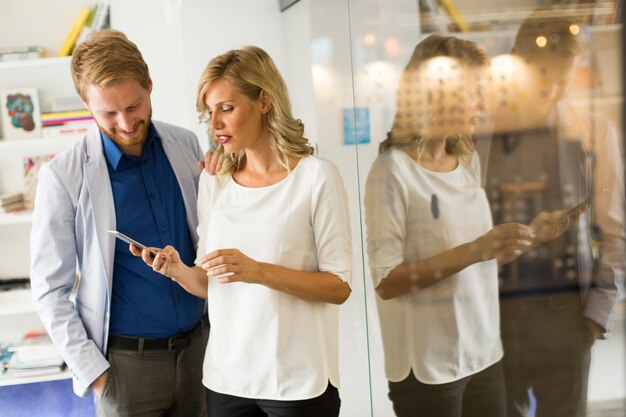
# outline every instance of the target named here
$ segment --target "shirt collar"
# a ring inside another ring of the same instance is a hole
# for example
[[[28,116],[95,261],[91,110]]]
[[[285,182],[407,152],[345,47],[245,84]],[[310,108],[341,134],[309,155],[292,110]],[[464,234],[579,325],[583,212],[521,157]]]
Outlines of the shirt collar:
[[[101,131],[100,132],[104,154],[107,160],[113,169],[113,170],[117,170],[120,161],[125,155],[119,148],[111,138]],[[142,155],[140,159],[144,159],[152,153],[152,145],[157,134],[154,124],[151,122],[148,128],[148,130],[145,143],[144,143]]]

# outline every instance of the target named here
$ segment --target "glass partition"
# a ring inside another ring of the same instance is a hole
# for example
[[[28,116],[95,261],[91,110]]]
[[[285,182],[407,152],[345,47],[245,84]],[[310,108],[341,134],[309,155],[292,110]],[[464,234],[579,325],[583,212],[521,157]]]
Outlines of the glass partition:
[[[311,53],[319,154],[339,164],[352,204],[356,265],[362,264],[363,280],[355,274],[353,297],[364,296],[364,304],[353,310],[343,307],[342,338],[367,335],[368,375],[357,374],[343,361],[342,415],[364,415],[362,391],[354,388],[369,378],[372,416],[460,415],[558,416],[607,415],[624,412],[625,381],[623,140],[621,55],[622,49],[621,2],[605,2],[544,6],[541,2],[328,0],[311,2]],[[341,361],[356,359],[344,350]]]

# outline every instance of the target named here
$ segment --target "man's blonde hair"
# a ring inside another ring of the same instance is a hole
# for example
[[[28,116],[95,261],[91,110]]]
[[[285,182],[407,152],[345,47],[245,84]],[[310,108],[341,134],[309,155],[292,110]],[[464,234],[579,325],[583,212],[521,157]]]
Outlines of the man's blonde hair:
[[[586,51],[589,42],[587,30],[581,18],[570,14],[576,11],[575,7],[571,10],[562,5],[538,6],[524,21],[519,28],[513,46],[513,53],[523,58],[528,62],[543,62],[554,58],[559,59],[574,57],[582,54]],[[539,37],[545,38],[547,44],[540,47],[536,42]]]
[[[73,52],[71,62],[71,72],[76,91],[83,101],[87,102],[87,96],[86,91],[89,85],[94,84],[103,88],[125,80],[136,80],[143,88],[148,89],[150,81],[148,67],[136,45],[127,38],[122,32],[110,29],[106,29],[91,34],[86,41],[78,45]]]
[[[270,56],[261,48],[253,46],[248,46],[241,49],[231,50],[212,59],[201,74],[197,92],[197,108],[201,122],[209,120],[208,111],[205,101],[205,96],[210,85],[214,80],[225,79],[238,91],[252,100],[259,100],[263,91],[270,98],[272,105],[270,110],[263,115],[263,126],[268,129],[273,147],[282,165],[289,169],[289,157],[300,157],[312,154],[314,149],[309,145],[308,139],[303,136],[304,126],[302,122],[292,116],[292,109],[286,85]],[[232,174],[241,168],[245,161],[245,150],[238,153],[227,153],[220,174]],[[209,127],[211,146],[223,152],[223,146],[216,141],[215,134]]]

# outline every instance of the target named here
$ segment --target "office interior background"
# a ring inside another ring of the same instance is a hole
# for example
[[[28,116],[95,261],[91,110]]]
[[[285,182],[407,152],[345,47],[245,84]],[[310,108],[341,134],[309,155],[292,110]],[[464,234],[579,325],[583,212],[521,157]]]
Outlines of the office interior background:
[[[154,85],[152,99],[154,118],[195,130],[205,151],[209,145],[205,126],[199,123],[195,107],[196,84],[203,68],[212,57],[231,49],[253,44],[262,47],[273,57],[288,86],[295,116],[305,123],[305,134],[315,146],[318,155],[335,163],[340,169],[349,198],[354,259],[351,297],[340,308],[340,337],[341,417],[393,416],[384,369],[384,353],[373,285],[366,252],[363,195],[368,172],[393,122],[399,78],[416,44],[433,31],[476,41],[492,59],[510,53],[517,27],[537,6],[551,2],[532,0],[457,0],[453,1],[383,0],[301,0],[290,3],[277,0],[110,0],[110,26],[123,32],[137,44],[149,66]],[[94,0],[66,0],[62,2],[0,0],[0,47],[39,45],[45,47],[48,57],[29,63],[0,63],[0,88],[33,87],[38,89],[41,108],[45,111],[51,100],[74,94],[69,71],[69,58],[54,58],[81,7],[93,7]],[[589,27],[590,46],[567,99],[580,109],[600,114],[617,128],[623,150],[622,25],[623,4],[622,0],[579,2],[577,9]],[[589,416],[626,416],[626,347],[624,297],[623,288],[609,339],[596,341],[593,346],[588,395]],[[91,409],[90,400],[73,399],[67,371],[58,378],[37,377],[16,381],[0,378],[0,416],[27,415],[81,415]],[[0,214],[0,281],[28,275],[29,213]],[[71,145],[72,139],[47,138],[0,142],[0,195],[22,190],[22,164],[25,155],[56,153]],[[13,288],[0,292],[0,343],[6,344],[41,326],[31,306],[27,288]],[[52,399],[58,394],[69,400],[58,404]],[[565,1],[562,10],[571,10],[575,2]],[[532,405],[526,412],[529,417],[536,412]],[[438,6],[426,14],[426,5]],[[455,7],[458,13],[446,9],[445,5]],[[515,69],[504,75],[514,78]],[[487,166],[485,182],[489,182]]]

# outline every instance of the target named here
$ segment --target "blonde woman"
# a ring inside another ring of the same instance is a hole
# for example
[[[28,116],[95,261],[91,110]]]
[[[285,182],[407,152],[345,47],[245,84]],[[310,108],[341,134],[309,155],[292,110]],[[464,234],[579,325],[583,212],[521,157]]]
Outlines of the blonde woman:
[[[196,266],[190,268],[181,263],[176,250],[169,246],[152,258],[145,249],[142,257],[155,270],[173,279],[191,293],[208,299],[211,334],[204,361],[203,378],[211,417],[248,416],[337,416],[339,412],[337,348],[338,344],[338,306],[350,295],[351,239],[346,195],[338,169],[329,162],[312,155],[313,149],[303,135],[303,124],[292,116],[286,87],[270,56],[259,47],[248,47],[230,51],[211,60],[200,77],[197,105],[200,115],[209,122],[211,140],[225,156],[218,176],[203,174],[200,180],[198,209],[200,238]]]
[[[530,228],[521,224],[506,224],[493,227],[487,199],[481,186],[479,162],[471,139],[484,110],[481,94],[482,72],[487,63],[487,57],[473,42],[432,34],[418,45],[403,73],[397,95],[397,111],[391,131],[380,146],[380,154],[374,162],[366,182],[365,201],[368,255],[375,288],[384,346],[386,375],[389,382],[389,395],[397,416],[505,416],[503,380],[500,362],[503,356],[499,326],[497,260],[504,262],[518,256],[532,245],[534,236]]]

